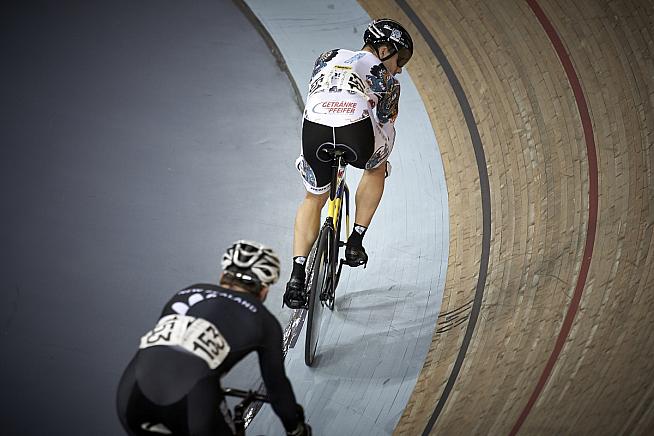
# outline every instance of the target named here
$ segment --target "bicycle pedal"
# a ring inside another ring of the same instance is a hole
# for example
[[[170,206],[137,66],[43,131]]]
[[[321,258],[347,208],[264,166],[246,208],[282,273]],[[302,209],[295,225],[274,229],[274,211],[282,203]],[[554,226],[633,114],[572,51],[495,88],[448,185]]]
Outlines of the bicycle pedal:
[[[355,268],[363,265],[364,267],[365,268],[367,264],[367,261],[358,263],[352,262],[348,262],[345,258],[341,260],[343,264],[344,264],[350,267]]]

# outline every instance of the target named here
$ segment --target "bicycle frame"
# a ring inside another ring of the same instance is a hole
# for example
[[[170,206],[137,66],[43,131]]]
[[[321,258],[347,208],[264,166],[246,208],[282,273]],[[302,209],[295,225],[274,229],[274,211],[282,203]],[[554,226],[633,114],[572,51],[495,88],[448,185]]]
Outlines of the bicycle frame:
[[[337,221],[340,214],[346,185],[345,184],[345,179],[346,165],[344,164],[342,155],[340,153],[336,155],[337,157],[336,163],[332,168],[332,183],[330,189],[330,194],[328,204],[327,221],[332,223],[333,229],[337,229],[338,225]],[[350,224],[349,221],[349,210],[346,210],[346,235],[349,235]],[[347,208],[349,208],[349,200],[346,204]]]
[[[333,310],[334,298],[334,294],[342,267],[342,260],[340,263],[338,258],[339,248],[344,245],[350,232],[349,211],[349,192],[345,180],[347,163],[344,160],[345,151],[340,150],[335,150],[333,155],[332,168],[332,175],[329,200],[328,204],[327,217],[323,226],[331,229],[332,239],[329,246],[329,258],[330,274],[332,278],[331,284],[326,294],[321,294],[320,300],[328,306],[330,310]],[[345,241],[340,241],[340,235],[341,231],[340,224],[343,202],[345,200],[346,212],[346,234]]]
[[[332,151],[332,175],[327,216],[316,241],[313,257],[309,262],[306,286],[309,295],[305,347],[305,363],[308,367],[313,365],[320,335],[320,322],[322,310],[333,311],[335,303],[335,292],[340,276],[343,264],[343,259],[339,260],[339,250],[345,243],[340,240],[342,211],[343,201],[345,201],[347,236],[349,232],[349,190],[345,181],[346,163],[344,159],[345,151],[337,149]]]

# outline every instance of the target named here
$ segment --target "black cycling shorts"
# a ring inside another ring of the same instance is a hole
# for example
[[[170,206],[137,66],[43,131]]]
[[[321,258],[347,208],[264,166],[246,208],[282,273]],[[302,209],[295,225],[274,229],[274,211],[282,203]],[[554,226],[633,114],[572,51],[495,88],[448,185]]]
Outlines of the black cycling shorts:
[[[366,118],[355,123],[339,127],[333,127],[319,124],[303,119],[302,136],[302,151],[304,162],[299,158],[298,167],[308,188],[315,193],[326,192],[330,184],[332,175],[331,166],[331,160],[317,152],[324,147],[336,144],[342,145],[350,149],[356,159],[348,163],[363,170],[375,151],[375,140],[373,128],[370,118]]]
[[[196,363],[206,367],[205,363],[196,357],[158,347],[154,347],[150,349],[139,351],[129,364],[122,377],[118,388],[117,399],[117,409],[120,420],[127,434],[131,436],[149,436],[163,434],[156,429],[164,429],[174,435],[195,435],[199,436],[234,435],[231,418],[221,391],[219,376],[209,371],[203,371]],[[169,368],[175,369],[176,377],[160,372],[162,364]]]

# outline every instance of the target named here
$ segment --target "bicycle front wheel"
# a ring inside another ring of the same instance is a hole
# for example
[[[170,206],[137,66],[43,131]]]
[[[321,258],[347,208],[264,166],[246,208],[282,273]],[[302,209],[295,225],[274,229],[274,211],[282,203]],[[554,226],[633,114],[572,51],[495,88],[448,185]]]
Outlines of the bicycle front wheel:
[[[327,308],[323,306],[320,296],[326,291],[331,282],[330,246],[333,235],[333,231],[331,227],[327,226],[321,228],[314,260],[313,276],[311,282],[308,305],[307,322],[305,345],[305,364],[308,366],[313,366],[320,337],[320,329],[322,320],[325,318]]]

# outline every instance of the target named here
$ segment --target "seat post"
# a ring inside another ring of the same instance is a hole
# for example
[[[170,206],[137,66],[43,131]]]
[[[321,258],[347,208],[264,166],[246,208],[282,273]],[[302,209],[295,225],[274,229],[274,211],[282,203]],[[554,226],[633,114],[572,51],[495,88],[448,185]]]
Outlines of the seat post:
[[[335,183],[340,162],[341,157],[337,155],[337,151],[335,151],[332,157],[332,173],[330,189],[330,200],[334,200],[336,195],[336,183]]]

